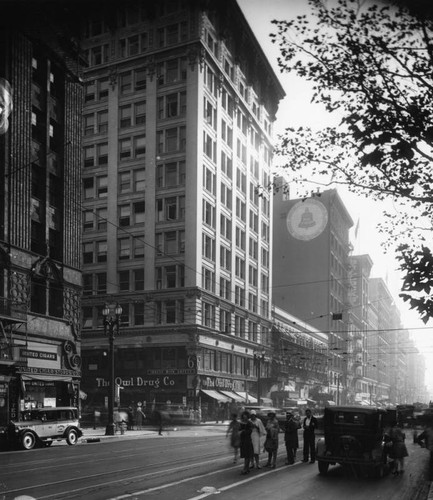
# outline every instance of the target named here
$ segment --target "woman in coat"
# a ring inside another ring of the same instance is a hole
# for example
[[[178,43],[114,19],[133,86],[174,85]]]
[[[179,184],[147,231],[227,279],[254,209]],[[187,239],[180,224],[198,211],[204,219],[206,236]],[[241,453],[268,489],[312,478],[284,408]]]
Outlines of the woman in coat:
[[[232,416],[232,420],[231,420],[227,430],[226,437],[230,436],[230,445],[233,449],[234,455],[233,463],[237,463],[238,456],[239,452],[240,442],[240,423],[238,419],[237,413],[233,413]]]
[[[278,447],[279,422],[276,418],[276,412],[268,412],[268,420],[266,426],[266,440],[264,446],[265,449],[268,453],[268,461],[266,467],[276,468],[276,462]]]
[[[395,468],[393,472],[394,475],[398,475],[404,473],[404,458],[408,456],[408,452],[405,443],[405,434],[396,422],[389,434],[392,444],[389,454],[390,458],[394,459]]]
[[[252,432],[252,423],[250,419],[250,415],[248,411],[244,411],[241,415],[240,428],[239,426],[240,438],[240,457],[244,459],[244,467],[241,474],[248,474],[250,471],[250,462],[253,458],[254,452],[251,436]]]
[[[254,454],[250,467],[254,469],[254,460],[257,468],[258,469],[262,468],[259,464],[259,457],[261,446],[261,438],[266,435],[266,431],[262,422],[257,416],[255,410],[251,410],[250,417],[252,425],[252,432],[251,437],[253,446]]]

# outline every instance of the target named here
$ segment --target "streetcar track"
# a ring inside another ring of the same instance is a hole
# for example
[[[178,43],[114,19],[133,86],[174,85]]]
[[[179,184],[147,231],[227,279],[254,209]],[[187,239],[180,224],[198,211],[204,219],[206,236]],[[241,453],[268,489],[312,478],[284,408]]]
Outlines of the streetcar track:
[[[29,462],[24,462],[21,464],[23,469],[27,472],[36,470],[49,469],[54,465],[57,467],[63,467],[64,466],[70,468],[71,455],[63,457],[53,457],[45,460],[36,460]],[[112,458],[112,452],[108,452],[96,461],[94,454],[90,453],[87,455],[80,455],[80,464],[103,462]],[[21,469],[17,469],[17,464],[10,462],[2,465],[2,472],[21,474]],[[132,456],[142,456],[142,450],[141,448],[131,454],[131,449],[126,450],[121,456],[116,453],[120,460],[122,457],[129,458]],[[166,448],[173,449],[172,443],[161,443],[162,447],[158,448],[162,453]],[[195,441],[195,444],[204,445],[208,445],[208,439],[204,439],[199,441]],[[58,463],[64,460],[65,464]],[[29,468],[29,466],[34,466],[37,468]],[[12,469],[11,471],[7,471],[8,468]],[[44,462],[46,465],[41,467]],[[55,458],[55,462],[53,463],[53,458]],[[184,446],[184,444],[180,444],[180,446]]]
[[[60,498],[60,495],[69,494],[92,489],[111,484],[121,483],[144,479],[150,477],[155,477],[162,474],[180,472],[195,467],[219,461],[226,461],[228,457],[218,457],[213,454],[208,454],[201,458],[212,457],[211,459],[190,464],[179,467],[175,467],[170,469],[165,469],[130,477],[126,477],[110,481],[104,481],[103,483],[91,485],[62,493],[57,492],[53,494],[42,496],[38,496],[38,500],[53,498]],[[29,486],[22,488],[1,491],[2,495],[6,494],[17,493],[29,490],[34,490],[40,488],[46,488],[72,482],[76,483],[76,478],[72,478],[63,480]],[[97,478],[108,475],[112,475],[114,471],[95,474],[85,476],[81,476],[79,480],[83,480]],[[146,466],[161,466],[167,464],[173,465],[176,461],[170,460],[162,463],[149,464]],[[116,473],[130,472],[136,469],[143,469],[142,465],[138,466],[140,467],[117,470]],[[182,462],[185,458],[180,458],[177,462]],[[230,467],[219,470],[223,471]]]

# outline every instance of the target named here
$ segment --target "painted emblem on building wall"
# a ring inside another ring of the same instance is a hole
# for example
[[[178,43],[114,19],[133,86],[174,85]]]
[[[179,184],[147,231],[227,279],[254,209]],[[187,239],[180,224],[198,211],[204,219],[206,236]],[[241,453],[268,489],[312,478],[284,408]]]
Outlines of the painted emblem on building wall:
[[[320,235],[326,227],[328,220],[328,213],[326,207],[320,201],[313,199],[307,199],[307,200],[297,202],[290,210],[287,216],[286,222],[289,233],[295,238],[299,240],[308,241],[313,239]]]

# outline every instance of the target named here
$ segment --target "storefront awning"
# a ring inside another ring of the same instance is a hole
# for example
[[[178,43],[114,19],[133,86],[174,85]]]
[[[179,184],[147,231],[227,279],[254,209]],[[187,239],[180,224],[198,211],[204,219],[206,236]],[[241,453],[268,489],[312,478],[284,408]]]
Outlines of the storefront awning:
[[[33,380],[46,381],[55,381],[68,382],[72,382],[72,377],[68,376],[57,375],[31,374],[21,374],[21,379],[25,381]]]
[[[257,398],[256,398],[249,393],[247,394],[246,392],[242,391],[238,391],[235,393],[242,397],[244,401],[250,403],[255,404],[258,402]]]
[[[231,391],[223,391],[221,390],[220,392],[232,400],[236,401],[237,402],[243,403],[245,402],[245,398],[241,397],[240,395],[235,393]]]
[[[207,390],[201,389],[201,393],[202,392],[208,396],[220,402],[229,402],[230,400],[229,398],[225,396],[214,390]]]

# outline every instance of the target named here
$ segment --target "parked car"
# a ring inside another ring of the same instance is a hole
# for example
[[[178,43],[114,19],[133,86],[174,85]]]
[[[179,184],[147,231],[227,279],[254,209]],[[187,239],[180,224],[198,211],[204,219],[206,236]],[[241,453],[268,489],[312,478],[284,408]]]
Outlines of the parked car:
[[[414,413],[415,411],[415,406],[412,404],[401,404],[396,406],[397,415],[397,419],[403,427],[413,427],[416,425],[416,421]]]
[[[54,440],[60,441],[65,439],[69,446],[77,444],[78,440],[82,435],[78,414],[78,409],[74,407],[48,407],[30,410],[21,414],[21,420],[10,422],[8,429],[8,440],[12,445],[19,446],[23,449],[28,450],[32,449],[37,445],[41,445],[50,446]]]
[[[387,463],[387,452],[384,441],[385,432],[395,417],[395,413],[374,407],[355,407],[336,406],[324,408],[324,437],[318,439],[316,447],[316,457],[320,474],[325,475],[328,471],[329,465],[340,464],[344,466],[350,465],[377,477],[382,477]]]

